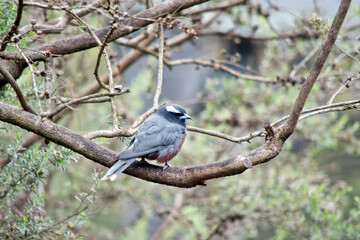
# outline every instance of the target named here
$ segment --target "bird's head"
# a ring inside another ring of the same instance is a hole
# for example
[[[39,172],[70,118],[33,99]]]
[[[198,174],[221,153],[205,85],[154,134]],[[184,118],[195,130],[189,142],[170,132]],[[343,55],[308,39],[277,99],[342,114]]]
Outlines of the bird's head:
[[[176,122],[184,124],[186,119],[192,119],[186,112],[185,108],[175,104],[166,104],[162,106],[157,110],[157,114],[164,117],[165,118],[169,121],[172,122]]]

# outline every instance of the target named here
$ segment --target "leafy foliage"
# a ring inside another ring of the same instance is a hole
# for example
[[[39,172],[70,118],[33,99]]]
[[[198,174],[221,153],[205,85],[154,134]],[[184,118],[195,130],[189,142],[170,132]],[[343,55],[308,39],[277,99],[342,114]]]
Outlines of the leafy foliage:
[[[12,23],[15,18],[16,14],[16,6],[15,1],[9,0],[5,0],[0,3],[0,36],[1,40],[5,35],[6,33],[10,28]]]
[[[19,134],[15,143],[9,146],[8,153],[11,163],[3,167],[0,177],[1,184],[0,189],[0,210],[1,214],[0,223],[2,226],[0,233],[0,238],[5,239],[40,239],[59,236],[69,236],[74,235],[73,230],[81,225],[81,223],[84,219],[84,206],[93,201],[93,196],[94,190],[89,193],[82,193],[76,197],[81,203],[70,218],[58,221],[48,216],[46,209],[46,195],[43,189],[46,185],[49,178],[53,171],[66,171],[69,167],[71,162],[77,161],[77,157],[72,151],[51,144],[46,148],[40,148],[39,144],[23,152],[20,146],[21,138]],[[67,225],[68,220],[76,217],[76,224]],[[95,185],[99,180],[97,172],[94,178]],[[94,185],[91,189],[95,189]]]

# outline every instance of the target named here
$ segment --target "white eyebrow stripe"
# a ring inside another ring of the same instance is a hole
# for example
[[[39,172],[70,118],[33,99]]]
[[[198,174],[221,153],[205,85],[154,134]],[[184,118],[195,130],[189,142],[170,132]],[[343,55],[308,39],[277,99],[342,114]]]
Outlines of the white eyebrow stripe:
[[[166,106],[166,110],[169,112],[177,113],[181,113],[172,105],[168,105],[170,106]]]

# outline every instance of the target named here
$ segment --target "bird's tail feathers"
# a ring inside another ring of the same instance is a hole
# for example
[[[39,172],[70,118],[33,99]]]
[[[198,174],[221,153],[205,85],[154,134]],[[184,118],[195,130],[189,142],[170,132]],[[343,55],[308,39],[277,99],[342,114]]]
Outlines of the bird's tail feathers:
[[[105,176],[100,179],[103,180],[101,181],[111,179],[109,180],[114,181],[120,173],[121,173],[132,163],[137,159],[135,157],[134,159],[124,160],[118,160],[108,171]]]

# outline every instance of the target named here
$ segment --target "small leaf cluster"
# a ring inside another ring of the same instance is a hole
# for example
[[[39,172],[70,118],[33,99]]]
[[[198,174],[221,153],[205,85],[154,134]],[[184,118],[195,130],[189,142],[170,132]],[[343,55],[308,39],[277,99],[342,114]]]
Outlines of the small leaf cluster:
[[[10,162],[1,169],[0,182],[1,180],[0,193],[0,211],[1,215],[0,222],[1,226],[0,235],[0,239],[41,239],[46,236],[58,235],[62,233],[59,229],[65,227],[62,225],[54,226],[54,220],[48,217],[45,210],[46,193],[43,189],[52,170],[67,170],[71,162],[76,161],[78,157],[71,151],[51,144],[45,149],[37,145],[30,148],[24,153],[21,144],[21,135],[18,134],[15,142],[8,147],[7,152]]]

